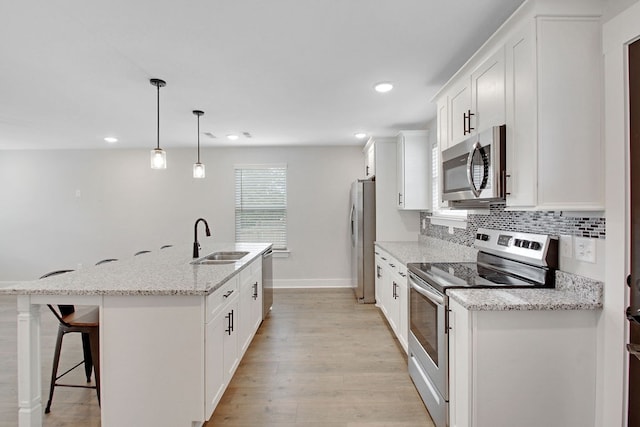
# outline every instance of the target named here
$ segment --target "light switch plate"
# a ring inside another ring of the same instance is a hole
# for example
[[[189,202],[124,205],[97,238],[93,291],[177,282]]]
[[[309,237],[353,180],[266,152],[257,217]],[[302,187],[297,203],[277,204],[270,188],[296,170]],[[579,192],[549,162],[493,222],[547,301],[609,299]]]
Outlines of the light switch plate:
[[[587,238],[581,237],[574,237],[575,249],[575,260],[591,263],[596,263],[596,239]]]

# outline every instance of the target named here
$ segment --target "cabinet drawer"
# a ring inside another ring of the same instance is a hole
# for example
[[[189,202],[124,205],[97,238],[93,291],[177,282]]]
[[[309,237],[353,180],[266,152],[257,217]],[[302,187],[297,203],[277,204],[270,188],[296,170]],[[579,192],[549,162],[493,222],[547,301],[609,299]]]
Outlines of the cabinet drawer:
[[[228,302],[238,296],[238,277],[237,275],[233,277],[226,283],[214,292],[206,297],[206,322],[209,322],[224,306]]]

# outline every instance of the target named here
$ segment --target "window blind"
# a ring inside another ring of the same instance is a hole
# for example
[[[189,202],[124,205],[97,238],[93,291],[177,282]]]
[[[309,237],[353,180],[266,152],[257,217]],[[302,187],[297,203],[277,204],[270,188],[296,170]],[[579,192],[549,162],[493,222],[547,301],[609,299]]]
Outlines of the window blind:
[[[286,165],[235,165],[235,232],[236,242],[246,242],[273,243],[273,249],[287,249],[287,172]]]

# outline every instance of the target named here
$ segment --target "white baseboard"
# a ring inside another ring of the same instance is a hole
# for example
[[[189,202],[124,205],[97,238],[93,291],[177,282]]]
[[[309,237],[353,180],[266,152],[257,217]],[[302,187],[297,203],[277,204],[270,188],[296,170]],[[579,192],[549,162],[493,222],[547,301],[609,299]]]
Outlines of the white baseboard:
[[[353,287],[352,280],[350,279],[274,279],[274,288],[291,288],[289,289],[298,288],[349,288]]]

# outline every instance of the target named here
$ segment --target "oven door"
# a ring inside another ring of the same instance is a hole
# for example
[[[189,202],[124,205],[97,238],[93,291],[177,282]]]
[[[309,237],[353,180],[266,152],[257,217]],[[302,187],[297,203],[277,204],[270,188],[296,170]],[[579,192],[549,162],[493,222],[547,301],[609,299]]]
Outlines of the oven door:
[[[448,410],[448,334],[446,297],[421,279],[410,273],[409,277],[410,291],[410,297],[409,318],[410,322],[409,341],[409,372],[437,427],[446,425]]]

